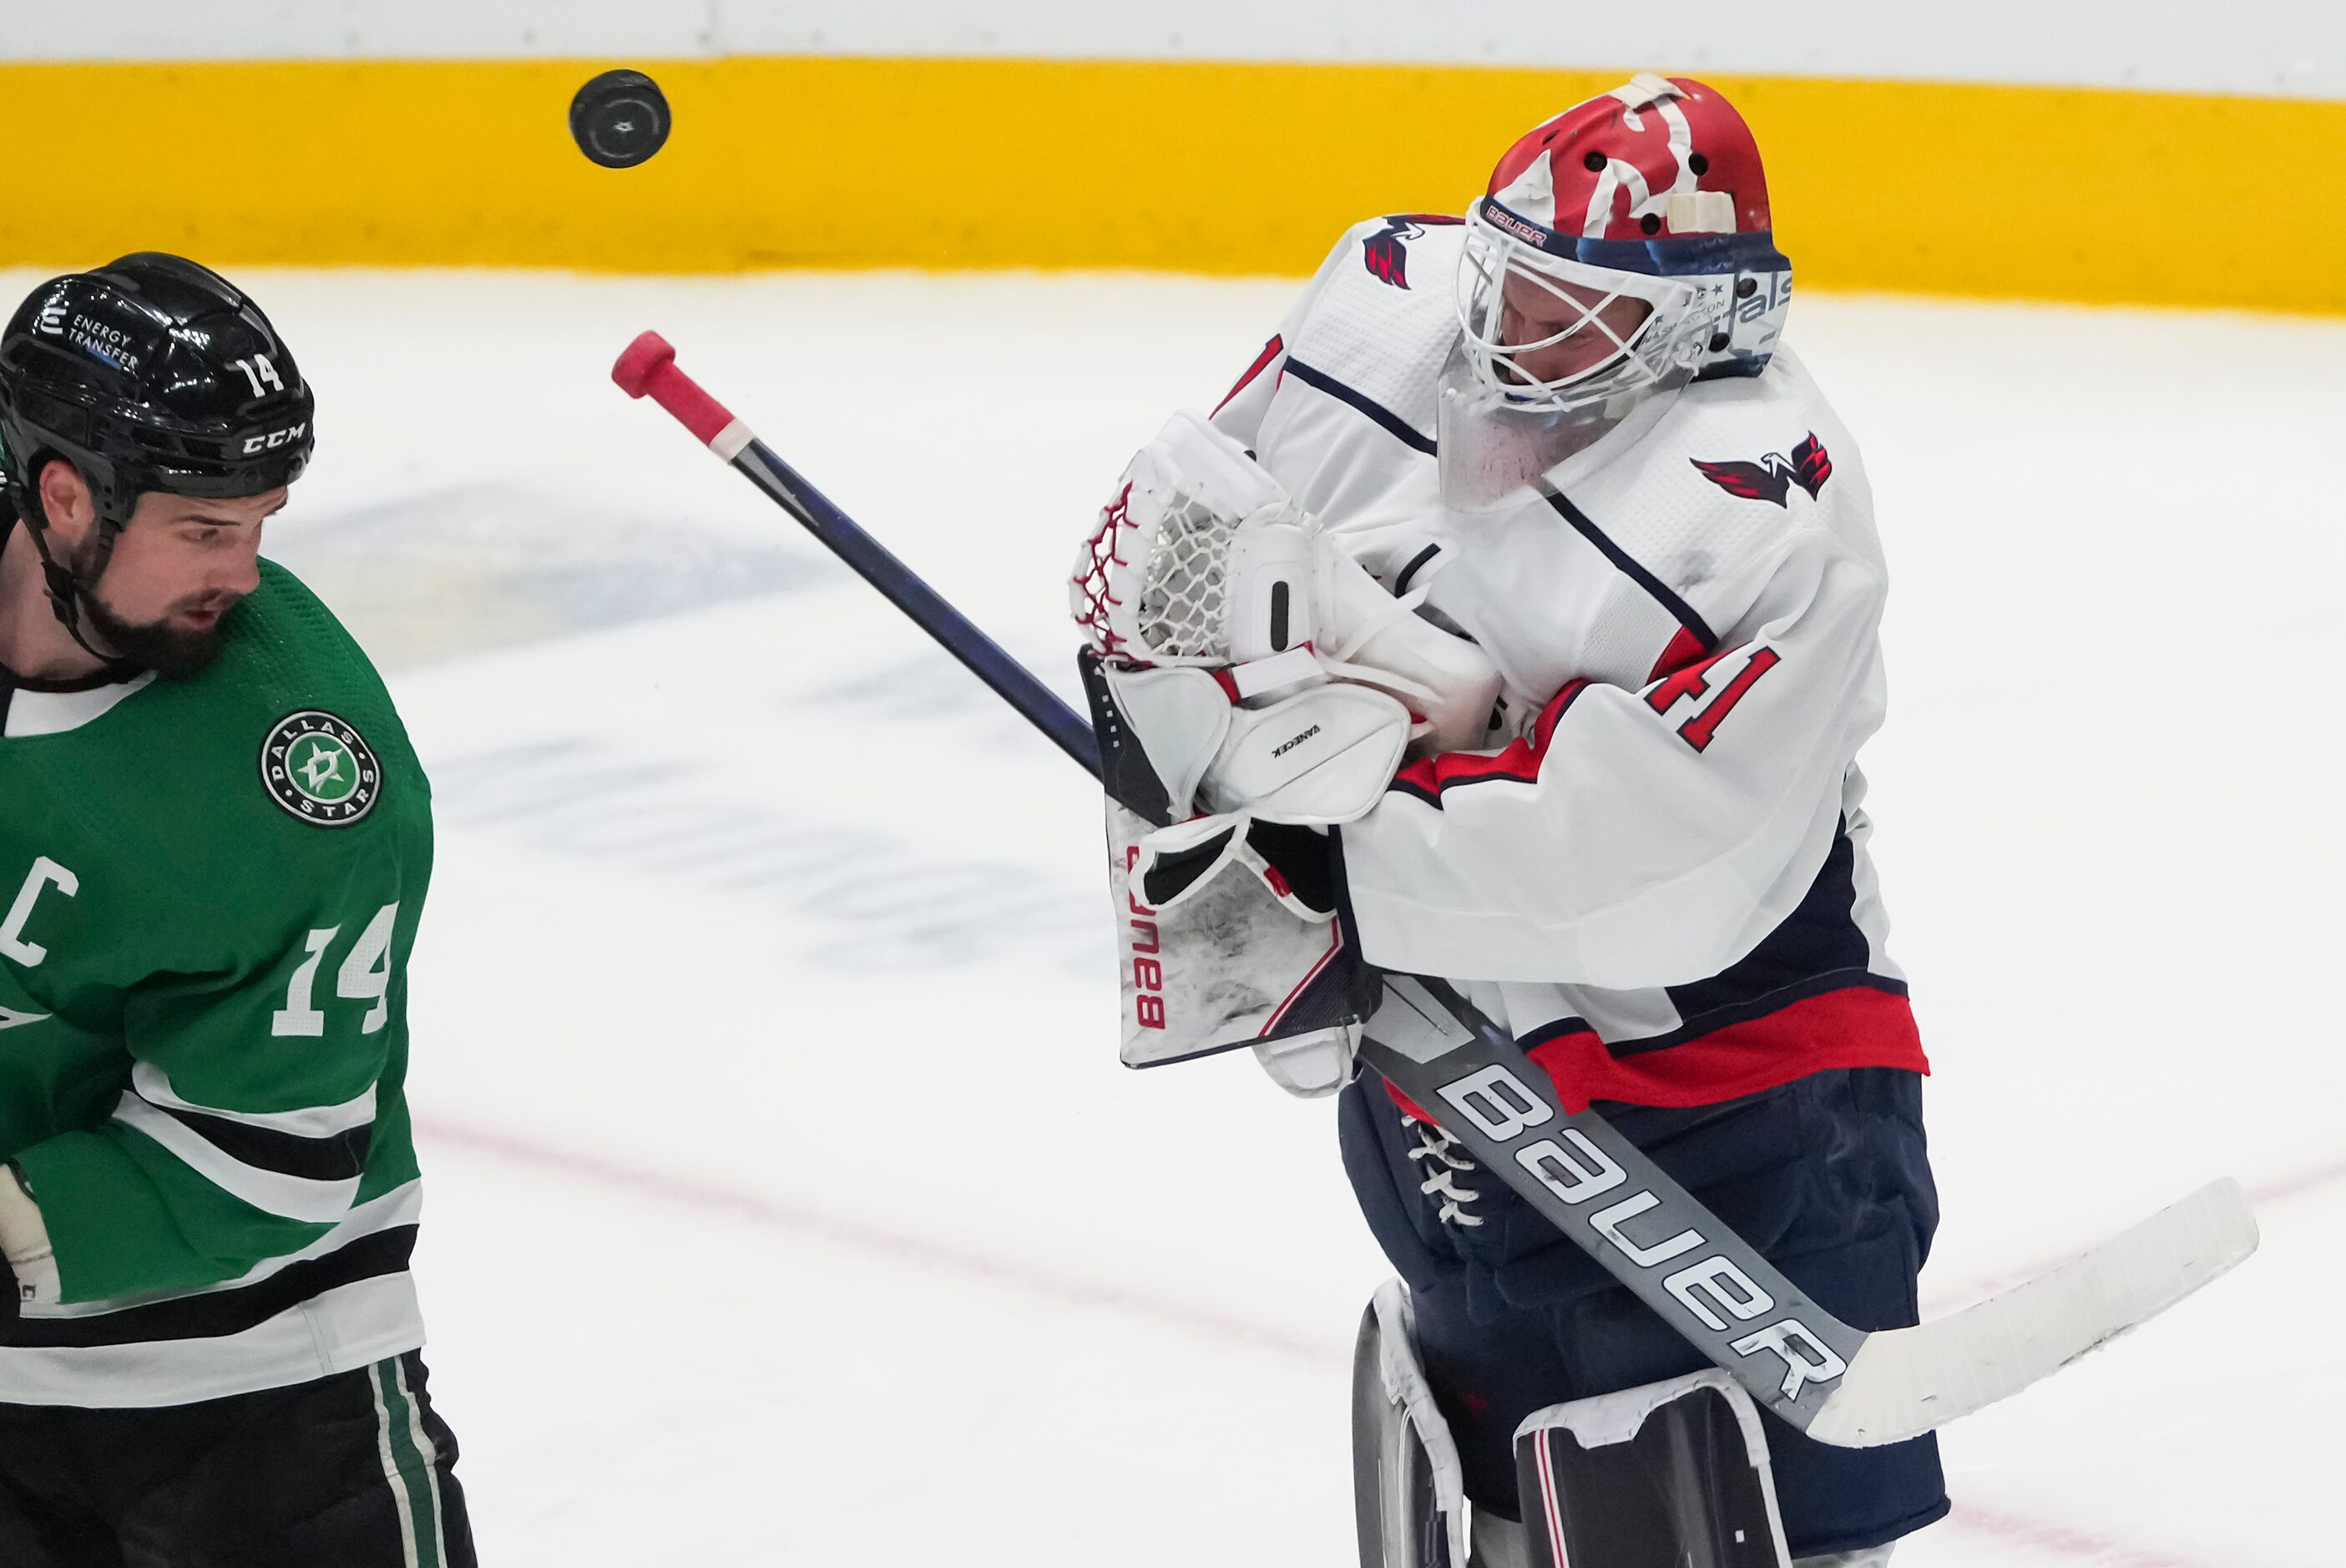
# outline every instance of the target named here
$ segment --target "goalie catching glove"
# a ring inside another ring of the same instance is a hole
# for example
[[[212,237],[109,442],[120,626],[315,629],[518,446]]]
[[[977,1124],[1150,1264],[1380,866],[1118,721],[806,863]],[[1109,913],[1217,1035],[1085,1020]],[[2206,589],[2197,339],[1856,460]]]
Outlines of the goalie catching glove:
[[[1192,859],[1200,837],[1221,837],[1234,850],[1206,869],[1242,860],[1249,822],[1325,826],[1354,820],[1377,804],[1413,738],[1447,750],[1480,741],[1498,690],[1497,673],[1480,649],[1415,615],[1416,597],[1394,598],[1319,528],[1240,446],[1193,414],[1180,413],[1136,456],[1077,559],[1070,604],[1096,656],[1085,663],[1096,712],[1115,717],[1099,729],[1108,789],[1134,809],[1178,824],[1202,810],[1226,819],[1231,833],[1198,826],[1176,842],[1145,842],[1136,880],[1176,850]]]
[[[1478,647],[1415,615],[1423,591],[1395,598],[1316,524],[1241,446],[1194,414],[1181,412],[1137,454],[1078,555],[1071,583],[1071,610],[1096,652],[1112,665],[1132,667],[1193,667],[1227,672],[1232,698],[1252,699],[1316,675],[1387,692],[1412,710],[1413,733],[1439,750],[1479,745],[1499,687],[1496,669]]]

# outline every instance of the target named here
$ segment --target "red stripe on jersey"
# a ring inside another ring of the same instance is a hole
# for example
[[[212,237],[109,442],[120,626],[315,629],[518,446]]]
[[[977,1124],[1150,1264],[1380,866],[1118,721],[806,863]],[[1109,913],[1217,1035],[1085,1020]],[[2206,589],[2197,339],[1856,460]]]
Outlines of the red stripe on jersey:
[[[1757,1019],[1737,1023],[1676,1045],[1616,1058],[1592,1031],[1577,1031],[1534,1048],[1528,1054],[1549,1074],[1568,1111],[1583,1110],[1594,1099],[1651,1106],[1690,1107],[1739,1098],[1828,1069],[1881,1066],[1930,1072],[1907,997],[1857,985],[1804,999]]]
[[[1260,354],[1212,412],[1217,413],[1242,391],[1284,350],[1281,336],[1274,334],[1268,341]]]
[[[1535,779],[1560,718],[1591,681],[1584,677],[1564,687],[1543,710],[1528,737],[1513,742],[1495,754],[1467,752],[1439,753],[1409,764],[1399,771],[1392,786],[1440,807],[1442,791],[1456,785],[1497,779],[1531,783]]]
[[[1738,1023],[1681,1044],[1616,1058],[1592,1029],[1578,1029],[1533,1047],[1527,1054],[1549,1074],[1567,1112],[1585,1110],[1593,1099],[1677,1109],[1715,1104],[1751,1095],[1829,1069],[1890,1066],[1928,1074],[1930,1069],[1906,996],[1856,985],[1804,999],[1758,1019]],[[1388,1083],[1388,1092],[1403,1112],[1421,1120],[1440,1123]]]

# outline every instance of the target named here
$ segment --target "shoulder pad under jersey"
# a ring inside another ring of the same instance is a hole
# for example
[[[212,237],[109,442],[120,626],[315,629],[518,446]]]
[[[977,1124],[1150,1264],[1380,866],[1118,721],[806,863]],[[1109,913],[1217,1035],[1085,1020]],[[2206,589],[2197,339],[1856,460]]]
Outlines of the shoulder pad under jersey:
[[[1363,221],[1347,231],[1315,278],[1311,305],[1286,342],[1290,372],[1308,381],[1316,373],[1383,409],[1431,442],[1434,432],[1436,378],[1458,331],[1455,303],[1456,276],[1464,229],[1459,219],[1435,215],[1399,215]]]

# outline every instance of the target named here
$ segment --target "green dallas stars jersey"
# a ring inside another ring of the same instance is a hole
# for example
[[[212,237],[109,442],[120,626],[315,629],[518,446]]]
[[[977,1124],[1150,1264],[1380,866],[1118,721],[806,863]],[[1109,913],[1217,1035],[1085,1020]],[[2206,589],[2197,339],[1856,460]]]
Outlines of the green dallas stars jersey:
[[[0,687],[0,1150],[39,1207],[56,1268],[20,1268],[18,1319],[0,1321],[0,1401],[150,1407],[283,1385],[364,1366],[423,1342],[408,1265],[421,1198],[404,1098],[406,962],[424,897],[432,850],[428,788],[381,679],[339,623],[286,571],[264,561],[260,588],[233,612],[219,657],[198,677],[67,691]]]

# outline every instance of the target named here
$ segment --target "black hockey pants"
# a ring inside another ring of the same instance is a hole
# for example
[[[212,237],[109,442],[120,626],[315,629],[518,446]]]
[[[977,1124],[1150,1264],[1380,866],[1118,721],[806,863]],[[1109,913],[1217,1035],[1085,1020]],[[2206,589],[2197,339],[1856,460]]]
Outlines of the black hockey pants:
[[[421,1357],[413,1351],[371,1367],[287,1388],[145,1410],[0,1404],[0,1563],[9,1568],[476,1568],[462,1492],[454,1472],[457,1444],[429,1402]]]

